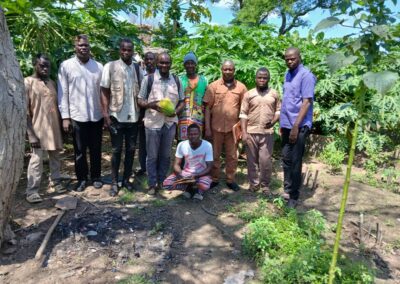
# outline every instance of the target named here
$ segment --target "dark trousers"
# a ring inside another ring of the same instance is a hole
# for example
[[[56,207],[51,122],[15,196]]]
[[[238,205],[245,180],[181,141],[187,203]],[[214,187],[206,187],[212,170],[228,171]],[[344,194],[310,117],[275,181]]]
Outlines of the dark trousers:
[[[309,134],[310,130],[307,126],[303,126],[305,127],[300,128],[297,140],[294,144],[289,143],[289,137],[291,129],[282,128],[282,162],[284,174],[284,191],[289,194],[291,199],[297,200],[299,197],[299,190],[301,186],[302,162],[306,140]]]
[[[87,180],[88,175],[87,149],[89,149],[90,163],[90,176],[92,180],[100,179],[101,175],[101,147],[102,137],[103,119],[96,122],[80,122],[72,120],[73,132],[73,141],[75,161],[75,168],[76,176],[79,181]]]
[[[112,152],[111,166],[112,168],[112,182],[114,183],[118,182],[118,175],[124,140],[125,142],[125,149],[124,168],[123,181],[128,180],[132,174],[132,170],[134,158],[134,153],[138,131],[138,123],[119,123],[116,119],[112,119],[112,125],[116,131],[110,131],[111,136]]]
[[[140,122],[138,126],[139,145],[139,161],[141,170],[146,171],[146,159],[147,155],[146,148],[146,140],[145,127],[143,122]]]

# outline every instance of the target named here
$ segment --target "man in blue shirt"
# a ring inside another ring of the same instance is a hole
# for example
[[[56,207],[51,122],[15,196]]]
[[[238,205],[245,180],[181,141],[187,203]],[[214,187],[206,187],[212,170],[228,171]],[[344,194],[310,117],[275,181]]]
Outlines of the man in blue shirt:
[[[297,201],[299,197],[299,190],[301,186],[302,159],[304,152],[306,139],[310,132],[312,125],[313,106],[314,90],[316,82],[316,77],[307,69],[301,63],[301,57],[299,49],[294,47],[289,47],[285,53],[285,60],[289,70],[286,74],[283,89],[283,96],[280,119],[280,123],[282,138],[282,157],[284,176],[284,192],[283,196],[288,202],[288,206],[293,208],[297,205]]]

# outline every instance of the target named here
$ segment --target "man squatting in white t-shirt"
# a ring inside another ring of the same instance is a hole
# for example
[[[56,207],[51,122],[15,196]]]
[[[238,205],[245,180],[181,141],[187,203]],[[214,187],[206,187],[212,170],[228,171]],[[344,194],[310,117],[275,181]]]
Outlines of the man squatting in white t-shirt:
[[[193,199],[203,200],[203,193],[209,189],[212,179],[209,174],[213,164],[213,152],[211,143],[205,140],[201,139],[201,134],[200,127],[196,124],[192,124],[187,128],[188,135],[188,139],[178,144],[175,156],[174,167],[173,165],[174,172],[164,180],[163,187],[168,190],[172,190],[175,189],[184,191],[183,195],[187,198],[191,198],[194,192]],[[195,179],[195,188],[189,185],[191,183],[176,183],[183,179]],[[184,165],[182,170],[182,161],[184,161]]]

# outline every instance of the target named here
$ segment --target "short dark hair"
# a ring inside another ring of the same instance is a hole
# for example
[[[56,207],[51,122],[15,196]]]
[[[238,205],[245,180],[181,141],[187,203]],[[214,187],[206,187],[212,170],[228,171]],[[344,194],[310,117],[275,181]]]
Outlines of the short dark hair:
[[[171,62],[172,64],[172,58],[168,52],[163,52],[159,53],[157,57],[157,61],[160,61],[160,58],[163,56],[167,56]]]
[[[119,45],[120,49],[124,43],[132,44],[133,47],[134,45],[131,39],[127,38],[122,38],[120,41]]]
[[[80,42],[78,41],[82,39],[89,40],[88,36],[85,34],[80,34],[76,36],[75,39],[75,44],[78,42]]]
[[[194,123],[193,123],[189,125],[187,129],[188,133],[190,129],[195,129],[199,130],[200,133],[200,126],[198,124]]]
[[[301,54],[299,48],[291,46],[292,47],[287,48],[285,52],[285,53],[289,52],[293,52],[297,54],[300,58],[301,56]]]
[[[156,60],[156,54],[150,51],[149,51],[144,54],[144,58],[145,58],[150,55],[153,55]]]
[[[43,53],[39,53],[35,55],[32,59],[32,64],[34,67],[41,58],[45,60],[50,61],[49,57],[45,54]]]
[[[268,75],[268,77],[270,77],[270,73],[268,69],[265,67],[261,67],[257,70],[256,75],[260,72],[264,72],[262,73],[266,72]]]

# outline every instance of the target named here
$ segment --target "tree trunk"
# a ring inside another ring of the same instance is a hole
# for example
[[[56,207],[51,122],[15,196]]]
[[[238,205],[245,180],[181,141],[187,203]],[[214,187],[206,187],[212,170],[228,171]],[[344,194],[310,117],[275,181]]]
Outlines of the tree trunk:
[[[22,172],[23,164],[24,148],[26,125],[26,99],[24,93],[24,86],[23,77],[18,64],[2,8],[0,6],[0,111],[0,245],[5,241],[11,239],[13,234],[9,226],[9,221],[14,193],[17,187],[18,181]]]

